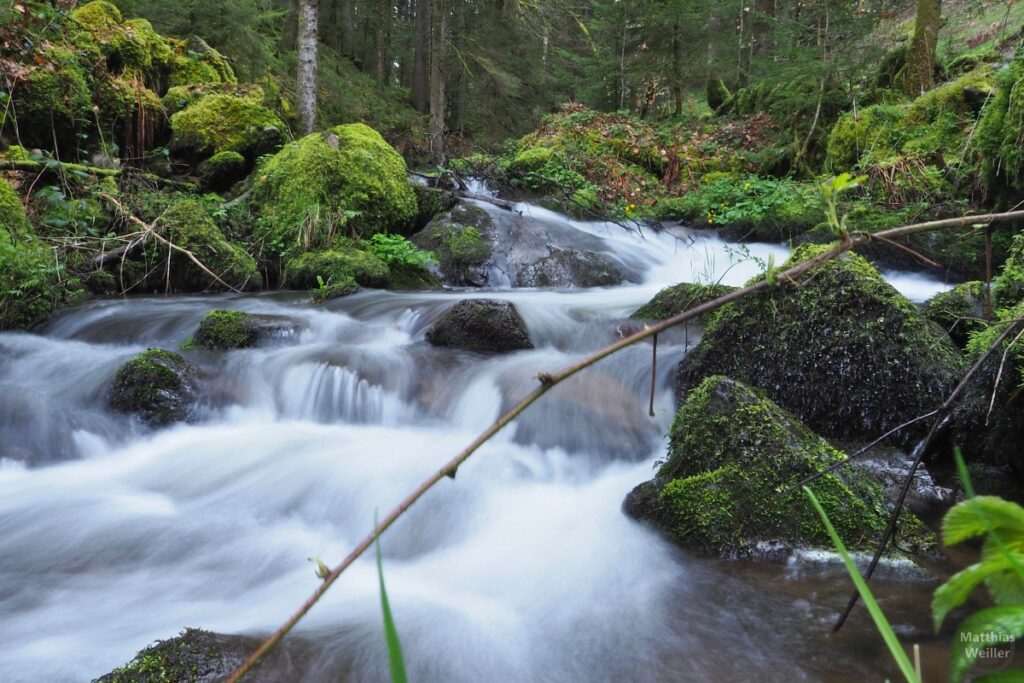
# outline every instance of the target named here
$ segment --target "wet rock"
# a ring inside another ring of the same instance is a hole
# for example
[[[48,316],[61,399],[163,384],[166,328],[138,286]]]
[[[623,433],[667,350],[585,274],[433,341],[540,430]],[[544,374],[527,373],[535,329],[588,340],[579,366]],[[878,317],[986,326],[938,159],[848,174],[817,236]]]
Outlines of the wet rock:
[[[412,224],[413,232],[423,230],[437,215],[452,209],[457,205],[458,199],[454,194],[443,190],[414,183],[412,186],[416,196],[418,210]]]
[[[719,284],[707,285],[687,283],[681,283],[664,288],[660,291],[648,302],[634,312],[631,317],[635,318],[653,320],[664,320],[675,316],[693,307],[701,305],[735,290],[734,287]]]
[[[453,209],[435,218],[421,231],[412,237],[412,241],[419,248],[433,252],[438,262],[438,273],[444,284],[452,286],[470,286],[481,287],[489,284],[489,273],[495,238],[495,226],[487,212],[480,208],[469,204],[460,204]]]
[[[514,306],[507,302],[482,299],[472,299],[459,302],[447,310],[433,325],[426,334],[427,341],[435,346],[458,348],[477,351],[502,352],[533,348],[525,323]]]
[[[781,285],[723,306],[709,321],[701,342],[679,365],[676,388],[680,401],[707,376],[722,374],[764,389],[768,396],[824,436],[873,438],[940,405],[961,376],[963,360],[945,333],[923,317],[918,307],[899,294],[860,256],[848,254],[819,267],[797,287]],[[811,257],[828,247],[804,245],[796,250],[785,268]],[[928,426],[923,421],[901,432],[904,443],[912,443]]]
[[[120,367],[109,390],[108,401],[110,407],[120,412],[134,415],[150,426],[158,427],[187,419],[197,397],[198,368],[177,354],[161,349],[149,349]]]
[[[624,275],[609,258],[596,252],[573,249],[564,249],[551,246],[547,256],[527,265],[518,273],[515,283],[517,287],[549,287],[568,288],[614,286],[624,283]]]
[[[97,679],[92,683],[164,683],[170,681],[181,683],[218,683],[227,679],[262,642],[258,639],[242,636],[221,634],[197,629],[186,629],[177,637],[159,642],[140,651],[132,661]],[[296,672],[286,651],[276,647],[245,678],[253,683],[275,683],[282,680],[295,680]]]
[[[961,348],[965,347],[971,334],[985,327],[984,292],[984,283],[976,280],[959,285],[950,291],[939,293],[926,303],[924,311],[925,316],[947,331],[954,342]]]
[[[759,391],[726,377],[712,376],[693,390],[677,415],[670,432],[669,456],[654,479],[635,488],[623,504],[628,514],[651,523],[680,545],[721,556],[778,559],[799,547],[832,548],[832,544],[819,517],[798,484],[806,478],[844,461],[846,457]],[[851,549],[868,548],[886,524],[886,502],[881,488],[868,474],[842,463],[810,484],[838,532]],[[927,545],[932,537],[918,520],[909,517],[901,530],[900,547]]]
[[[201,322],[193,339],[194,345],[211,350],[223,350],[254,347],[262,340],[292,336],[297,332],[296,324],[283,318],[255,315],[240,311],[214,310],[207,314]]]

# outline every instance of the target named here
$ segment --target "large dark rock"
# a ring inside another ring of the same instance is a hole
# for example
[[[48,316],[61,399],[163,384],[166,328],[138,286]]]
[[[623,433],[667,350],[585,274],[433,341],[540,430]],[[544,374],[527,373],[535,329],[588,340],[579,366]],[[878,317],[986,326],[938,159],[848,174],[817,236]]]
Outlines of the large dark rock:
[[[985,320],[984,283],[979,281],[970,281],[959,285],[951,290],[937,294],[925,304],[924,312],[925,316],[947,331],[953,341],[961,348],[965,347],[972,333],[979,331],[986,326]]]
[[[609,258],[599,253],[576,249],[563,249],[551,245],[548,255],[524,266],[517,274],[515,285],[519,287],[543,287],[576,288],[611,286],[623,284],[625,276]]]
[[[189,416],[197,396],[198,367],[177,354],[161,349],[149,349],[120,367],[109,390],[108,403],[114,410],[134,415],[150,426],[159,426],[186,420]]]
[[[800,547],[832,548],[832,544],[821,521],[798,483],[836,465],[810,485],[845,543],[853,549],[867,549],[876,541],[887,520],[885,497],[879,485],[867,473],[844,463],[846,456],[813,433],[794,416],[766,398],[764,393],[726,377],[712,376],[693,390],[677,415],[670,432],[669,456],[654,479],[635,488],[627,497],[624,506],[628,514],[651,523],[677,543],[715,555],[775,560]],[[901,532],[900,547],[926,545],[930,536],[919,521],[907,515]]]
[[[471,299],[461,301],[450,308],[436,321],[426,334],[427,341],[436,346],[451,347],[477,351],[502,352],[533,348],[524,321],[511,303],[494,300]]]
[[[698,346],[680,364],[676,381],[680,401],[707,376],[722,374],[764,389],[771,398],[825,437],[874,437],[940,406],[960,377],[963,361],[946,334],[923,316],[919,309],[895,290],[861,256],[847,254],[811,271],[798,286],[782,284],[724,306],[712,317]],[[818,254],[827,247],[804,245],[795,251],[787,267]],[[901,432],[908,443],[928,427],[923,422]]]
[[[243,636],[219,634],[197,629],[187,629],[177,637],[159,642],[140,651],[132,661],[97,679],[92,683],[219,683],[227,679],[262,642],[257,639]],[[271,651],[244,679],[253,683],[275,683],[282,680],[293,680],[298,673],[292,665],[286,652],[279,647]]]

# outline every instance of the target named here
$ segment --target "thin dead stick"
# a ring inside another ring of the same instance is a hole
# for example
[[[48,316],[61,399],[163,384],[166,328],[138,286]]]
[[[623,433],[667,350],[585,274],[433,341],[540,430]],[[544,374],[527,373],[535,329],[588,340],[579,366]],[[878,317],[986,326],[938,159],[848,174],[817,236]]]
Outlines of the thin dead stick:
[[[183,254],[205,273],[217,282],[226,288],[237,293],[242,291],[224,281],[197,258],[194,253],[175,244],[158,233],[154,228],[129,212],[113,197],[102,192],[98,195],[110,203],[123,215],[130,221],[142,227],[148,235],[177,252]]]
[[[912,248],[876,234],[875,239],[883,242],[912,256],[924,265],[934,268],[941,268],[940,264],[928,258]]]
[[[948,420],[950,413],[974,376],[1009,336],[1016,326],[1020,324],[1020,320],[1012,322],[1004,331],[974,363],[942,405],[937,409],[935,418],[927,434],[915,447],[912,453],[913,461],[904,481],[885,530],[864,576],[865,582],[871,578],[889,541],[892,537],[915,474],[925,454],[939,430]],[[840,630],[859,599],[859,591],[854,590],[844,611],[840,616],[833,628],[833,634]]]
[[[510,423],[554,386],[621,350],[678,325],[715,310],[731,302],[772,287],[766,280],[761,280],[690,309],[620,340],[556,373],[542,373],[538,375],[539,385],[488,428],[467,447],[430,476],[385,516],[342,562],[333,569],[300,608],[263,642],[228,679],[226,683],[238,683],[264,655],[277,645],[313,607],[348,567],[373,545],[374,541],[429,490],[444,478],[449,477],[485,443]],[[894,228],[871,235],[866,233],[849,234],[836,246],[779,274],[779,282],[796,282],[797,277],[855,248],[880,237],[889,239],[932,230],[961,227],[971,225],[1024,220],[1024,210],[934,221]]]
[[[652,342],[652,360],[651,383],[650,397],[649,416],[653,418],[655,415],[654,407],[656,390],[657,368],[658,335],[654,334]]]
[[[985,424],[987,427],[995,406],[997,390],[1001,382],[1007,360],[1010,352],[1013,348],[1020,340],[1024,334],[1024,328],[1013,340],[1009,343],[1004,351],[992,390],[990,402],[986,417]]]

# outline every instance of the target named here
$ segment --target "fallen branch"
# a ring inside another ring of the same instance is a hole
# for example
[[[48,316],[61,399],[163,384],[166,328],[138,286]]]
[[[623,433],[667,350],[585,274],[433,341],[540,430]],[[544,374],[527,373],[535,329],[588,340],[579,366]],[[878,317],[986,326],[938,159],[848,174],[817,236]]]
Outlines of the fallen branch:
[[[140,240],[144,240],[146,236],[150,236],[173,250],[184,255],[205,273],[224,287],[240,294],[241,290],[229,284],[223,280],[198,259],[194,253],[175,244],[158,233],[152,225],[146,223],[127,210],[113,197],[103,192],[98,195],[112,205],[126,218],[142,228],[144,233]]]
[[[553,387],[617,352],[678,325],[713,311],[729,303],[772,287],[765,278],[757,282],[735,290],[713,300],[694,307],[618,341],[555,373],[538,374],[539,384],[475,439],[472,443],[433,473],[383,518],[372,530],[326,577],[299,609],[294,613],[253,652],[230,677],[227,683],[238,683],[264,655],[277,645],[313,607],[345,571],[418,500],[439,482],[450,476],[484,444],[514,420]],[[779,283],[797,282],[797,278],[818,266],[873,240],[890,239],[932,230],[960,227],[981,223],[986,224],[1024,220],[1024,211],[947,219],[889,229],[872,235],[865,233],[847,234],[841,242],[828,250],[778,274]]]
[[[30,172],[44,175],[48,173],[77,175],[82,174],[100,178],[113,177],[137,177],[154,184],[175,187],[183,189],[195,189],[195,184],[163,177],[133,168],[110,168],[81,164],[62,162],[53,159],[44,161],[24,160],[0,160],[0,170]]]

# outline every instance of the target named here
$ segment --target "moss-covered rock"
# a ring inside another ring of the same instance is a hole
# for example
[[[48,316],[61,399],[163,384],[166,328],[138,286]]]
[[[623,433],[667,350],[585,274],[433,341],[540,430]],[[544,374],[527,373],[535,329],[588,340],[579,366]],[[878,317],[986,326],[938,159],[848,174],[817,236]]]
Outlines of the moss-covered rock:
[[[502,352],[533,348],[525,323],[512,303],[483,299],[462,300],[450,308],[433,324],[426,334],[427,341],[434,346],[457,348],[475,351]]]
[[[412,185],[415,193],[417,202],[417,214],[412,225],[412,231],[419,231],[426,227],[434,217],[455,207],[459,201],[453,193],[435,188],[419,185]]]
[[[706,303],[733,291],[734,287],[717,284],[708,285],[685,283],[681,283],[664,288],[660,291],[648,302],[635,311],[630,317],[653,320],[664,320],[675,316],[689,309]],[[701,316],[700,320],[706,316]]]
[[[862,257],[848,253],[813,270],[798,287],[781,285],[726,305],[715,313],[697,347],[679,364],[678,391],[681,401],[709,375],[726,375],[766,390],[770,397],[823,435],[873,438],[940,405],[960,375],[962,360],[946,334],[924,317],[918,308],[895,290]],[[802,245],[793,254],[786,268],[821,253],[827,246]],[[907,438],[921,430],[919,426],[902,432]]]
[[[87,62],[83,62],[83,56],[63,46],[50,44],[42,50],[41,62],[30,67],[23,83],[13,91],[15,107],[12,111],[18,127],[18,139],[28,147],[52,148],[55,136],[60,147],[70,150],[79,146],[79,135],[90,130],[94,117],[92,110],[92,84],[88,77]]]
[[[15,240],[28,237],[32,233],[26,214],[25,208],[16,192],[6,180],[0,178],[0,227],[11,238]]]
[[[225,56],[211,47],[199,37],[194,36],[187,41],[171,41],[173,53],[168,81],[169,87],[203,84],[236,84],[236,77],[233,69]]]
[[[253,315],[241,311],[221,310],[214,310],[204,316],[193,338],[193,342],[197,346],[212,350],[223,350],[252,347],[256,345],[260,332],[260,327]]]
[[[200,82],[170,87],[162,98],[163,105],[170,116],[198,102],[205,96],[217,94],[250,100],[257,104],[264,102],[264,89],[256,84],[240,83],[207,83]]]
[[[1024,397],[1020,388],[1024,385],[1024,339],[1011,344],[1021,329],[1017,326],[976,375],[968,388],[966,398],[956,407],[953,434],[948,438],[949,446],[962,447],[965,458],[993,465],[1008,466],[1016,473],[1019,485],[1021,454],[1024,450]],[[1011,322],[1024,316],[1024,302],[997,312],[998,322],[971,335],[967,348],[968,360],[972,362],[981,357],[1006,331]]]
[[[258,639],[243,636],[220,634],[194,629],[186,629],[178,637],[158,642],[138,652],[132,661],[97,679],[95,683],[216,683],[228,678],[261,643]],[[292,667],[288,652],[278,649],[268,654],[266,661],[258,664],[246,678],[254,683],[271,683],[282,680],[292,680],[303,676]]]
[[[887,523],[885,500],[882,490],[867,474],[842,463],[847,457],[809,430],[799,420],[751,387],[721,376],[708,377],[690,393],[671,427],[669,456],[654,480],[638,486],[626,500],[626,512],[652,523],[679,544],[716,555],[761,558],[803,546],[832,548],[831,541],[818,515],[797,483],[836,465],[811,485],[845,544],[852,549],[870,549]],[[914,530],[920,532],[920,522],[913,520]]]
[[[159,219],[159,225],[164,228],[167,239],[177,246],[190,252],[223,282],[213,278],[185,255],[174,249],[170,255],[168,273],[164,267],[156,267],[151,277],[153,286],[159,287],[169,283],[175,291],[219,291],[228,286],[237,289],[253,289],[261,286],[262,278],[254,258],[242,247],[228,240],[212,218],[201,200],[191,197],[182,197],[175,200]],[[152,243],[147,253],[155,263],[168,262],[168,247],[161,243]]]
[[[827,144],[827,165],[836,172],[845,171],[858,167],[862,158],[870,160],[885,160],[897,156],[906,135],[902,122],[905,115],[905,108],[886,104],[878,104],[845,114],[840,117],[830,132]]]
[[[975,132],[976,146],[981,162],[983,180],[991,196],[1006,204],[1012,204],[1019,199],[1019,193],[1024,187],[1024,125],[1024,49],[1019,49],[1013,61],[997,73],[996,78],[996,94],[984,109]]]
[[[352,277],[344,278],[330,282],[311,290],[310,295],[311,302],[315,304],[321,304],[331,300],[351,295],[359,291],[360,287]]]
[[[469,204],[461,204],[431,221],[426,228],[412,237],[412,241],[420,248],[433,252],[437,258],[439,272],[444,283],[453,286],[485,286],[488,281],[489,269],[487,265],[491,258],[494,246],[495,224],[485,210]]]
[[[984,307],[984,283],[977,281],[970,281],[956,286],[954,289],[938,294],[927,302],[924,311],[925,316],[947,331],[952,339],[960,348],[964,348],[972,334],[986,327]]]
[[[416,196],[408,180],[405,161],[375,130],[363,124],[346,124],[322,133],[315,133],[285,147],[259,169],[253,191],[253,204],[260,214],[257,235],[271,251],[321,248],[330,243],[335,235],[344,234],[366,237],[378,232],[403,232],[418,213]]]
[[[156,427],[185,420],[189,417],[198,393],[198,368],[178,354],[161,349],[149,349],[121,366],[115,376],[108,394],[108,405],[117,411],[134,415],[148,425]]]
[[[293,288],[313,288],[334,285],[347,287],[350,281],[363,286],[380,288],[387,285],[390,274],[388,266],[371,252],[356,248],[353,244],[341,242],[330,249],[312,252],[305,252],[288,260],[284,272],[284,285]]]
[[[211,94],[199,98],[196,102],[172,116],[170,120],[172,131],[171,149],[181,152],[186,152],[198,158],[226,151],[237,152],[251,159],[273,151],[283,142],[286,126],[274,113],[253,99],[225,94]]]
[[[228,189],[246,176],[247,164],[245,157],[234,151],[223,151],[216,154],[199,164],[198,171],[200,175],[201,187],[211,191],[222,191]]]

